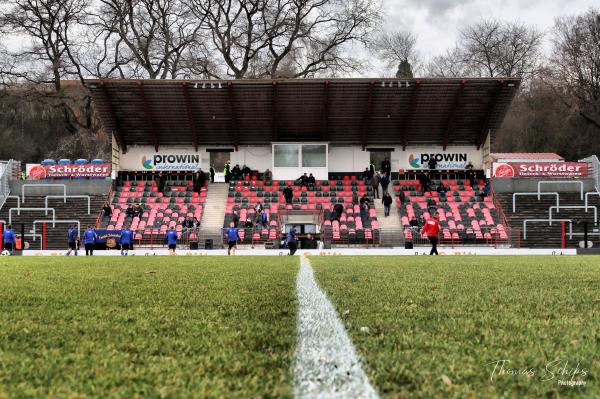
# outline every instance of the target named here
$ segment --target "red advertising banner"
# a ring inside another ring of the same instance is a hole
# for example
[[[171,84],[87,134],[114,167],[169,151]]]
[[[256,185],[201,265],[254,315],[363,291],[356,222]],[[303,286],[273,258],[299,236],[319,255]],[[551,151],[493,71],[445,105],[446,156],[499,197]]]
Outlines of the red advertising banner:
[[[27,164],[26,171],[28,178],[33,179],[60,178],[75,178],[98,177],[109,177],[111,174],[111,163],[103,163],[101,164],[59,164],[51,165]]]
[[[503,178],[520,177],[553,177],[557,178],[568,177],[588,177],[588,167],[587,163],[569,162],[513,162],[509,163],[493,163],[493,177]]]

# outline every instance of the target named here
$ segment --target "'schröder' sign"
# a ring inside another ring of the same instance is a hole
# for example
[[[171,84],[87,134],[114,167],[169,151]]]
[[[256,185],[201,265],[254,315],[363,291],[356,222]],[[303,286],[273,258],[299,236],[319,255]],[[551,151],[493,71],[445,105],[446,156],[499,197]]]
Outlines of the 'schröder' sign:
[[[26,171],[28,178],[33,179],[60,178],[74,178],[97,177],[109,177],[111,174],[111,163],[89,164],[59,164],[51,165],[27,164]]]
[[[585,163],[569,162],[513,162],[509,163],[493,163],[493,176],[499,178],[524,177],[553,177],[557,178],[566,177],[587,177],[588,173],[588,165]]]

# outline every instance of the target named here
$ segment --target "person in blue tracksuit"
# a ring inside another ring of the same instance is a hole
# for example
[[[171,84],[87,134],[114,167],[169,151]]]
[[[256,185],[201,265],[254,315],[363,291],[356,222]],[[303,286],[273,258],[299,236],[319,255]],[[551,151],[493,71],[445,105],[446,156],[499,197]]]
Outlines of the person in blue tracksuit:
[[[235,227],[235,223],[231,222],[230,227],[226,232],[225,236],[226,235],[228,243],[228,255],[232,255],[235,256],[235,254],[237,247],[237,241],[240,240],[239,232],[237,228]]]
[[[292,226],[289,231],[287,236],[286,243],[290,251],[289,255],[291,256],[294,255],[298,247],[296,237],[298,232],[295,226]]]
[[[86,253],[86,256],[93,256],[93,254],[95,243],[97,239],[97,235],[92,227],[93,226],[88,226],[88,228],[84,233],[83,239]]]
[[[4,230],[2,234],[3,244],[3,248],[11,253],[16,247],[16,236],[13,230],[11,225],[7,225],[5,230]]]
[[[128,228],[124,228],[126,229],[121,230],[120,238],[121,252],[121,256],[128,256],[128,252],[132,247],[133,238],[133,234],[131,230]]]
[[[68,240],[68,248],[69,248],[66,254],[68,256],[70,255],[73,250],[76,257],[78,254],[78,245],[79,243],[78,230],[76,226],[70,226],[68,232],[67,236]]]
[[[167,231],[166,236],[167,243],[169,251],[171,255],[175,255],[176,248],[177,242],[177,233],[174,228],[175,227],[171,227],[170,230]]]

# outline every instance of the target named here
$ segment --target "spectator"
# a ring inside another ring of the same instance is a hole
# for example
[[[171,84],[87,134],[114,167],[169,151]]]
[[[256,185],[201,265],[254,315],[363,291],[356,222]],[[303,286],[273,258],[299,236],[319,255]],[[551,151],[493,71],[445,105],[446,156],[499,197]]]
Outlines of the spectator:
[[[430,156],[430,157],[427,164],[428,164],[428,168],[431,170],[435,170],[437,166],[437,161],[435,156]]]
[[[206,176],[202,169],[200,168],[195,174],[193,179],[194,185],[193,187],[194,191],[200,193],[202,188],[205,186],[206,180]]]
[[[307,185],[308,177],[306,173],[305,173],[297,179],[296,180],[297,183],[300,183],[301,186],[305,186]]]
[[[375,173],[375,167],[373,163],[371,162],[369,166],[369,170],[368,179],[370,180]]]
[[[386,191],[383,195],[382,199],[382,203],[384,206],[384,216],[387,217],[388,217],[390,213],[390,209],[391,205],[393,202],[392,198],[388,192]]]
[[[340,204],[341,203],[337,203],[333,206],[333,210],[337,212],[340,217],[343,214],[344,210],[344,205]]]
[[[481,198],[481,201],[484,201],[485,197],[489,196],[490,190],[490,181],[488,180],[486,180],[486,182],[480,194]]]
[[[263,210],[263,206],[261,202],[257,202],[254,209],[255,210],[255,214],[259,215],[262,211]]]
[[[133,218],[135,214],[135,210],[132,204],[130,204],[126,210],[126,217]]]
[[[363,195],[360,199],[359,203],[360,205],[367,204],[367,206],[370,202],[369,198],[368,198],[365,193],[365,195]]]
[[[358,193],[357,191],[353,191],[352,200],[352,204],[354,205],[358,205],[359,202]]]
[[[361,179],[366,183],[364,184],[368,183],[369,177],[370,172],[368,167],[366,167],[362,174]]]
[[[426,173],[421,172],[421,173],[418,174],[417,178],[419,181],[423,194],[429,190],[430,179]]]
[[[272,181],[272,174],[270,170],[268,168],[264,173],[264,174],[263,178],[265,182],[269,182]]]
[[[400,202],[402,203],[406,202],[406,197],[404,193],[404,191],[400,190],[399,193]]]
[[[232,177],[235,180],[240,180],[241,178],[241,168],[240,170],[239,164],[236,164],[231,171]]]
[[[318,248],[318,244],[311,233],[308,233],[305,239],[301,241],[302,245],[302,249],[316,249]]]
[[[297,249],[297,240],[296,242],[297,231],[295,226],[292,226],[287,234],[286,243],[290,251],[289,255],[292,256],[294,255]]]
[[[316,180],[312,173],[310,173],[307,179],[307,185],[310,187],[314,187],[316,183]]]
[[[361,204],[360,207],[360,215],[363,226],[363,227],[367,227],[368,217],[368,209],[367,205],[368,203],[364,204]]]
[[[430,253],[430,255],[438,255],[437,247],[438,235],[440,230],[440,226],[437,213],[433,213],[433,214],[425,223],[421,231],[421,234],[425,234],[428,238],[432,246]]]
[[[164,187],[166,183],[167,179],[167,176],[161,172],[160,171],[157,177],[157,186],[158,192],[162,192],[164,191]]]
[[[215,170],[213,166],[211,165],[209,169],[210,178],[210,182],[213,183],[214,183],[215,177]]]
[[[226,165],[225,163],[224,172],[225,182],[228,183],[230,182],[231,176],[231,168],[230,161],[227,161]]]
[[[263,225],[264,226],[268,226],[268,214],[266,209],[263,209],[261,213],[261,221]]]
[[[242,176],[245,177],[250,177],[251,173],[251,169],[246,165],[244,164],[241,170]]]
[[[286,186],[283,191],[284,197],[286,201],[286,204],[292,204],[293,196],[293,190],[290,186]]]
[[[433,198],[429,198],[427,201],[428,211],[430,214],[431,215],[435,213],[436,213],[436,202]]]
[[[419,223],[415,218],[414,216],[409,222],[409,225],[413,228],[417,228],[419,227]]]
[[[240,217],[238,213],[238,211],[233,211],[232,216],[232,222],[233,222],[235,227],[237,227],[239,223]]]
[[[388,191],[389,184],[390,182],[389,175],[387,174],[383,174],[380,178],[380,182],[382,189],[382,194],[386,194]]]
[[[437,187],[437,192],[440,193],[446,193],[447,191],[446,185],[445,187],[443,183],[444,182],[440,182],[440,183]]]
[[[245,228],[251,228],[249,229],[253,228],[253,224],[250,218],[248,217],[246,220],[245,224],[244,225]]]
[[[379,198],[379,189],[378,191],[380,181],[379,177],[379,173],[375,173],[371,178],[369,182],[373,189],[373,197],[375,198]]]
[[[134,216],[141,217],[144,211],[144,207],[142,203],[138,203],[136,207],[134,212]]]
[[[389,177],[391,173],[391,163],[388,158],[385,158],[381,165],[381,169],[384,175]]]
[[[12,253],[12,251],[16,249],[16,236],[12,228],[12,225],[8,224],[2,234],[3,244],[3,248],[11,253]]]
[[[332,222],[334,221],[338,221],[339,223],[340,218],[340,214],[334,209],[331,213],[330,217],[330,221]]]
[[[112,215],[112,209],[110,205],[109,205],[107,201],[105,201],[102,210],[103,208],[103,219],[106,218],[110,219]]]
[[[195,217],[194,216],[193,223],[193,228],[197,228],[196,229],[200,226],[200,221]]]

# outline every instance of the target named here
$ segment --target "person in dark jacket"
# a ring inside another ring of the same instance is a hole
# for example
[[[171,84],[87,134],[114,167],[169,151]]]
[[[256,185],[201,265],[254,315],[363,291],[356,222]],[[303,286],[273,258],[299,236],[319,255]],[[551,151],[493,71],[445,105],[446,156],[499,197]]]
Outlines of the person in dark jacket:
[[[361,176],[361,177],[365,184],[368,182],[369,178],[369,169],[367,166],[363,172]]]
[[[241,173],[243,177],[250,177],[251,173],[251,169],[246,165],[244,164],[241,170]]]
[[[112,215],[112,209],[110,205],[105,201],[102,210],[103,208],[103,219],[106,218],[110,219]]]
[[[367,204],[364,204],[360,205],[360,215],[363,226],[364,227],[368,226],[367,225],[368,219],[368,208]]]
[[[241,178],[241,170],[239,164],[236,164],[231,171],[233,179],[236,180],[240,180]]]
[[[393,200],[392,198],[388,192],[385,192],[385,193],[382,198],[382,203],[384,206],[384,216],[387,217],[388,217],[390,213],[390,209],[392,202],[393,204]]]
[[[384,173],[380,178],[380,184],[382,188],[382,193],[385,195],[388,191],[389,184],[390,182],[389,175],[388,175]]]
[[[284,188],[283,193],[284,197],[286,201],[286,204],[292,204],[293,194],[293,189],[290,187],[288,186]]]
[[[316,185],[316,180],[312,173],[310,173],[307,179],[307,185],[310,187],[314,187],[315,183]]]
[[[210,178],[210,182],[213,183],[214,183],[215,177],[215,170],[213,166],[211,165],[209,169]]]
[[[78,235],[78,231],[76,226],[70,226],[67,234],[68,236],[68,248],[69,248],[66,254],[66,256],[70,256],[71,252],[74,251],[74,255],[77,256],[78,254],[78,246],[79,242]]]
[[[381,165],[381,170],[383,173],[385,175],[389,177],[391,173],[391,163],[389,159],[387,158],[385,158]]]
[[[94,247],[98,237],[95,231],[92,227],[93,226],[88,226],[88,228],[84,233],[84,238],[83,236],[86,255],[87,256],[93,256]]]
[[[10,224],[8,224],[2,234],[3,244],[3,248],[11,253],[12,251],[16,249],[16,236],[13,230],[11,225]]]
[[[200,193],[206,182],[206,175],[202,169],[200,168],[196,173],[193,180],[194,184],[193,188],[195,192],[196,192]]]
[[[380,182],[379,177],[379,173],[375,173],[371,178],[368,183],[372,186],[373,190],[373,194],[374,198],[379,198],[379,184]]]
[[[228,183],[230,182],[231,178],[231,168],[230,161],[227,161],[227,162],[224,168],[224,172],[225,182]]]

